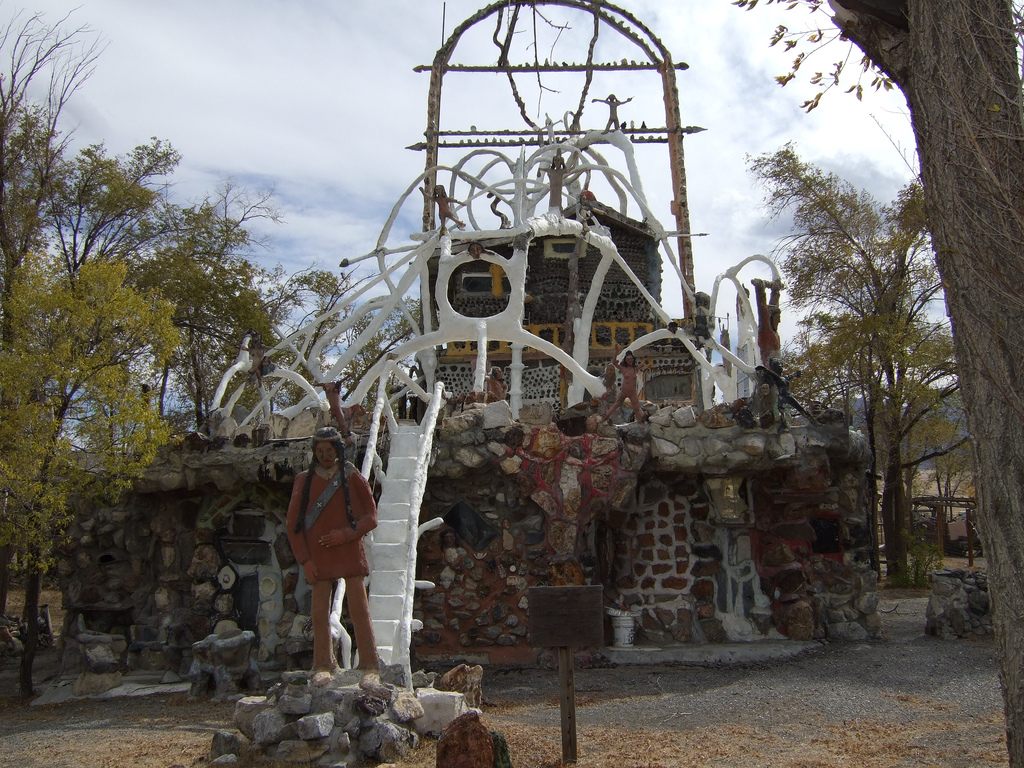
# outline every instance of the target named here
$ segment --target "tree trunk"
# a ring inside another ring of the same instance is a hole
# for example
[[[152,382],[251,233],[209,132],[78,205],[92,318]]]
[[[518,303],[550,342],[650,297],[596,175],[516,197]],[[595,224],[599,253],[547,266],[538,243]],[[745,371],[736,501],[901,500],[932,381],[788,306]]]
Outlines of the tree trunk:
[[[158,412],[161,417],[165,417],[165,402],[169,383],[170,367],[169,364],[164,366],[161,376],[161,380],[158,404]]]
[[[996,636],[1000,652],[1010,765],[1024,767],[1024,436],[1020,433],[1024,414],[1019,393],[1024,355],[1024,305],[1021,301],[1020,276],[1024,263],[1024,131],[1014,40],[1009,31],[1009,3],[1004,0],[976,0],[972,3],[919,0],[912,4],[912,27],[934,33],[914,35],[912,70],[917,74],[905,89],[914,119],[928,206],[953,325],[960,375],[979,479],[979,520],[988,563]]]
[[[22,638],[24,649],[20,664],[20,693],[23,698],[28,699],[33,695],[33,666],[39,638],[38,633],[39,599],[41,584],[41,573],[34,567],[27,576],[25,590],[25,603],[23,616],[26,626],[26,636]]]
[[[1016,41],[1012,33],[1011,3],[1006,0],[907,0],[907,30],[889,26],[867,11],[858,10],[838,20],[846,33],[895,79],[907,98],[920,157],[926,202],[953,330],[960,377],[977,472],[978,520],[988,565],[994,629],[1000,656],[1010,766],[1024,768],[1024,429],[1024,404],[1020,395],[1024,358],[1024,305],[1019,281],[1024,268],[1024,117]]]
[[[12,548],[8,545],[0,547],[0,616],[6,614],[10,581],[10,564],[12,552]]]
[[[903,479],[901,469],[901,454],[896,447],[889,447],[883,474],[883,486],[881,508],[885,538],[885,550],[887,575],[889,579],[907,573],[907,528],[903,513],[904,506]]]
[[[878,453],[876,440],[875,417],[875,406],[873,396],[869,396],[866,390],[862,389],[861,399],[865,404],[865,422],[868,435],[869,454],[870,460],[867,480],[869,512],[868,519],[871,526],[871,533],[870,540],[872,544],[871,563],[877,575],[881,576],[881,568],[879,555],[878,532],[879,501],[878,496]]]

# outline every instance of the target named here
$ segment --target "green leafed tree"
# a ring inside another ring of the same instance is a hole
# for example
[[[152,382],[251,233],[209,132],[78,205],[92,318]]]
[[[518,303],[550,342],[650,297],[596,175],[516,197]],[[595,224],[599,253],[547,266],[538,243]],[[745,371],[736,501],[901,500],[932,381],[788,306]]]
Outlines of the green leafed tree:
[[[0,258],[0,353],[11,346],[16,327],[8,310],[17,274],[29,254],[42,249],[45,243],[42,223],[67,145],[67,140],[59,131],[60,117],[69,100],[90,75],[97,56],[97,48],[86,29],[68,29],[66,24],[49,25],[38,15],[18,14],[0,28],[0,56],[5,64],[0,80]],[[0,613],[5,609],[9,583],[7,566],[12,554],[12,547],[0,539]],[[6,420],[14,402],[0,389],[0,421]],[[0,442],[0,457],[5,456],[5,446]]]
[[[88,31],[47,24],[40,16],[20,16],[0,30],[0,380],[0,612],[5,608],[11,556],[25,572],[26,617],[35,617],[41,577],[66,523],[68,495],[117,494],[143,469],[170,431],[160,418],[161,394],[156,386],[172,363],[214,348],[210,340],[235,336],[235,326],[267,325],[258,287],[259,271],[239,256],[249,239],[244,225],[261,206],[246,207],[232,190],[200,205],[182,208],[169,201],[166,185],[180,158],[169,144],[155,139],[118,158],[98,144],[73,154],[60,130],[63,110],[90,73],[97,56]],[[22,692],[31,693],[31,670],[36,646],[35,621],[30,619],[21,679]],[[212,353],[192,367],[210,377],[223,362]],[[145,280],[153,264],[161,264],[162,279]],[[185,337],[177,328],[206,335]]]
[[[796,356],[809,375],[796,383],[799,392],[851,412],[851,398],[856,398],[867,431],[877,474],[882,477],[881,504],[888,574],[895,577],[906,571],[910,505],[904,478],[916,466],[954,447],[962,437],[924,452],[912,450],[912,437],[942,410],[944,401],[957,391],[951,336],[943,311],[940,284],[932,256],[920,186],[907,186],[891,205],[883,206],[845,181],[802,161],[790,145],[778,152],[754,159],[750,168],[767,190],[767,204],[774,214],[791,214],[794,232],[779,243],[778,254],[794,308],[805,312]]]
[[[168,426],[160,417],[147,384],[175,346],[178,334],[171,321],[173,307],[153,293],[138,292],[127,283],[127,266],[122,262],[91,262],[83,265],[70,280],[60,258],[28,254],[12,284],[6,309],[17,331],[0,353],[0,387],[7,405],[0,423],[0,486],[3,490],[0,541],[17,549],[26,575],[26,615],[37,615],[40,580],[66,523],[70,496],[110,500],[144,470],[168,435]],[[21,668],[21,691],[26,697],[32,693],[32,667],[36,646],[35,623],[30,621]]]
[[[174,210],[165,197],[166,186],[180,159],[179,153],[167,142],[154,138],[147,144],[138,146],[122,157],[111,157],[102,145],[88,146],[69,159],[61,161],[48,195],[43,225],[50,249],[60,254],[67,274],[73,279],[83,264],[90,259],[121,260],[136,264],[171,234]]]
[[[256,219],[277,220],[266,196],[253,197],[227,183],[211,198],[185,208],[168,207],[164,213],[166,233],[153,254],[142,254],[133,270],[133,278],[140,287],[156,290],[175,305],[174,322],[181,331],[181,342],[159,377],[159,400],[161,411],[181,430],[203,427],[220,374],[232,362],[240,341],[246,332],[255,331],[271,344],[275,338],[274,321],[268,291],[276,276],[246,258],[254,243],[247,226]]]

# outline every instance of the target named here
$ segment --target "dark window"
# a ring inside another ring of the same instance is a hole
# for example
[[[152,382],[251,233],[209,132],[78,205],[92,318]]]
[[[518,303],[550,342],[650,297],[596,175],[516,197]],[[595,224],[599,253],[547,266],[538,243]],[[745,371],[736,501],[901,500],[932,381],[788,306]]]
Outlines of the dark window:
[[[462,286],[464,291],[472,293],[484,293],[491,294],[492,279],[489,273],[480,274],[475,274],[463,275]]]
[[[817,535],[812,548],[814,553],[824,554],[841,552],[840,537],[840,528],[838,520],[831,518],[824,518],[810,518],[809,522]]]

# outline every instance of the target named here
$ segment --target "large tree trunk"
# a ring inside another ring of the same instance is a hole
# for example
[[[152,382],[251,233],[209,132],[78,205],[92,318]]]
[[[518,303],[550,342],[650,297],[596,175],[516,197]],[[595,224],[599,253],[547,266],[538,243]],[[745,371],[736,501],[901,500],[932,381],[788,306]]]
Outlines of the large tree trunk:
[[[33,568],[26,579],[25,594],[25,602],[23,616],[27,628],[26,635],[23,639],[24,649],[20,664],[19,676],[21,697],[27,699],[33,695],[33,666],[39,640],[38,626],[39,608],[39,597],[41,586],[41,575],[37,568]]]
[[[907,572],[907,527],[902,513],[904,506],[903,479],[900,467],[902,455],[897,447],[889,447],[883,475],[883,486],[881,508],[885,538],[885,550],[887,577],[891,579]]]
[[[1024,404],[1020,395],[1024,360],[1024,296],[1020,287],[1024,268],[1024,114],[1009,0],[906,0],[906,29],[887,25],[863,5],[839,21],[845,32],[897,81],[907,98],[920,156],[926,201],[954,334],[962,388],[978,473],[978,518],[988,564],[996,640],[1000,654],[1010,766],[1024,768],[1024,428]]]
[[[8,545],[0,547],[0,616],[6,615],[10,581],[10,564],[12,553],[12,548]]]

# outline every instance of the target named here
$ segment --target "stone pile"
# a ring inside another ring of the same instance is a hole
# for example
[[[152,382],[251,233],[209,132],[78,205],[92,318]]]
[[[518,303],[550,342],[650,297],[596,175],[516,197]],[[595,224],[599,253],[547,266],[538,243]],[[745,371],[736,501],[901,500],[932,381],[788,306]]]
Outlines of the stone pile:
[[[76,696],[83,696],[101,693],[116,687],[122,682],[123,672],[127,670],[126,657],[129,642],[123,635],[89,631],[79,628],[72,638],[66,639],[64,652],[65,670],[73,669],[79,673],[73,684],[73,691]],[[67,660],[73,656],[75,660],[69,664]]]
[[[233,721],[240,734],[221,732],[214,736],[210,756],[212,765],[232,765],[243,755],[285,762],[339,768],[366,764],[366,760],[392,762],[406,758],[422,736],[439,737],[448,724],[470,710],[462,693],[426,687],[410,689],[382,682],[378,675],[349,670],[337,672],[327,685],[314,685],[309,672],[286,672],[265,696],[247,696],[237,700]],[[414,679],[413,684],[427,681]]]
[[[774,469],[781,464],[794,465],[799,462],[799,455],[822,453],[851,462],[867,459],[867,444],[858,433],[852,432],[843,424],[827,424],[812,426],[795,426],[781,432],[775,427],[766,429],[745,427],[737,423],[727,405],[699,413],[691,405],[676,408],[660,408],[650,419],[651,458],[659,470],[694,473],[720,474]]]
[[[240,689],[255,691],[262,687],[260,671],[256,663],[254,651],[257,644],[255,633],[248,630],[243,631],[236,628],[219,634],[212,634],[193,645],[192,661],[188,676],[191,683],[190,695],[198,698],[213,688],[213,699],[224,700],[236,695]]]
[[[987,585],[987,574],[982,571],[972,571],[964,569],[944,569],[931,573],[931,594],[926,611],[926,634],[942,638],[992,634],[991,606]]]

